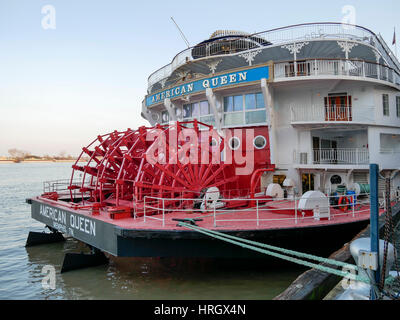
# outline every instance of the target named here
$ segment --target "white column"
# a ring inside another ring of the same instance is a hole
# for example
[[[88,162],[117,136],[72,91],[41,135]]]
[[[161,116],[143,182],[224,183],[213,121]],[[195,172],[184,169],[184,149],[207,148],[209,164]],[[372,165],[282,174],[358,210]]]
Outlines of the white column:
[[[156,121],[154,121],[151,115],[151,113],[148,109],[146,105],[145,100],[143,100],[142,103],[142,108],[141,113],[142,117],[146,119],[150,124],[152,126],[154,126],[156,123]]]
[[[271,93],[271,89],[267,82],[266,78],[262,78],[261,81],[261,87],[263,95],[265,107],[266,107],[267,115],[269,121],[267,121],[269,130],[270,152],[271,163],[276,165],[276,152],[275,148],[276,144],[276,137],[275,130],[276,130],[274,110],[273,103],[273,98]]]
[[[169,98],[166,98],[164,101],[164,105],[169,114],[169,121],[176,121],[175,107],[173,103],[171,102]]]
[[[222,126],[221,124],[222,118],[222,113],[218,112],[217,104],[217,100],[212,88],[207,88],[206,91],[206,96],[209,104],[214,115],[216,127],[217,130],[220,131]]]

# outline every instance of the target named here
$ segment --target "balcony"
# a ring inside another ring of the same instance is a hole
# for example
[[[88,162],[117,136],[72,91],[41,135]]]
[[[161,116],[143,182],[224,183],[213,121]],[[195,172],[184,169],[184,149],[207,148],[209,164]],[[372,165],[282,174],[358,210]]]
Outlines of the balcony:
[[[369,165],[369,150],[366,148],[339,148],[335,149],[331,148],[325,149],[312,149],[312,152],[296,152],[296,163],[300,165]]]
[[[372,79],[389,82],[396,86],[400,86],[400,75],[393,69],[387,66],[375,63],[358,60],[334,59],[308,59],[310,60],[291,61],[274,64],[274,77],[275,81],[279,81],[291,79],[299,79],[307,77],[321,77],[325,76],[330,77],[334,76],[341,77],[358,77],[364,79],[362,80]]]
[[[296,125],[314,123],[343,123],[366,124],[370,124],[375,123],[375,106],[354,106],[342,105],[307,105],[291,106],[291,124]]]

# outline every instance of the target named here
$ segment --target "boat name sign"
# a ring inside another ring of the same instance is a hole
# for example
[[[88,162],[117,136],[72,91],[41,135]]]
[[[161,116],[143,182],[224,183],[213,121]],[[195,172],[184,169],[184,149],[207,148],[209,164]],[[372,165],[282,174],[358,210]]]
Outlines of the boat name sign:
[[[208,88],[218,88],[220,87],[257,81],[261,80],[263,78],[269,79],[270,65],[263,65],[265,66],[255,67],[230,73],[217,75],[217,76],[205,78],[170,88],[148,96],[146,98],[146,107],[163,101],[168,98],[173,98],[193,93],[198,93]]]
[[[50,206],[40,205],[39,213],[40,215],[49,219],[53,222],[52,227],[62,232],[74,236],[74,230],[77,230],[91,236],[96,236],[96,223],[94,220],[67,212]]]

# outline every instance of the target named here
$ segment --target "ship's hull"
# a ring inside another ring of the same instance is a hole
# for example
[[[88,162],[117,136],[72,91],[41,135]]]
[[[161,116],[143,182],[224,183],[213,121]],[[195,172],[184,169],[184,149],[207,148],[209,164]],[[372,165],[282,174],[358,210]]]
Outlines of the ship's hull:
[[[164,228],[127,228],[93,216],[89,213],[85,214],[39,198],[35,198],[28,201],[31,205],[32,218],[41,222],[50,227],[111,255],[121,257],[198,257],[221,258],[267,258],[267,256],[199,233],[182,227]],[[296,227],[252,228],[229,230],[225,229],[219,231],[235,236],[294,250],[326,256],[338,249],[351,239],[369,223],[369,216],[365,215],[362,219],[356,219],[352,222],[316,224],[312,226],[299,222]]]

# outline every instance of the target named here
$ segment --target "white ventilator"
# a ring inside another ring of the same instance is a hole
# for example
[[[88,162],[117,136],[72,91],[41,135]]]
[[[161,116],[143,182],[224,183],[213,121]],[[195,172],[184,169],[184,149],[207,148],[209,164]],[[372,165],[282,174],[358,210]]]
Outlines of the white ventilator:
[[[354,189],[356,195],[359,196],[361,191],[361,188],[359,184],[357,183],[355,183],[352,185],[352,189]]]
[[[203,200],[201,204],[200,209],[204,211],[209,209],[220,208],[224,206],[224,202],[219,202],[220,193],[218,188],[216,187],[211,187],[206,190]]]
[[[286,178],[283,182],[283,187],[287,190],[287,194],[288,198],[294,198],[295,196],[294,188],[296,187],[296,184],[294,180],[290,178]]]
[[[319,218],[330,218],[330,208],[329,199],[326,195],[319,191],[309,191],[304,193],[300,199],[298,203],[298,210],[313,210],[315,220],[319,220]]]
[[[284,192],[282,188],[279,184],[269,184],[266,190],[266,195],[274,198],[278,198],[280,199],[284,198]]]

